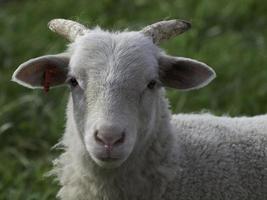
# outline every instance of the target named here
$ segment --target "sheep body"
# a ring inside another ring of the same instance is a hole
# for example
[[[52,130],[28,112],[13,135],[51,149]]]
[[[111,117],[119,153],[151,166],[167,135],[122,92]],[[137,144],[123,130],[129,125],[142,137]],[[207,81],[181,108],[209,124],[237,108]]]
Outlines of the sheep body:
[[[210,114],[180,114],[171,116],[165,98],[160,103],[161,109],[159,117],[159,126],[155,128],[154,139],[144,152],[144,154],[133,153],[131,157],[118,169],[112,171],[100,169],[83,152],[82,145],[76,144],[80,142],[79,137],[75,139],[72,128],[67,126],[66,132],[62,143],[67,150],[55,163],[54,173],[58,176],[62,186],[58,196],[65,200],[77,199],[81,200],[96,199],[118,200],[122,199],[133,200],[145,200],[149,199],[158,200],[184,200],[227,199],[231,200],[246,199],[254,200],[267,198],[267,115],[252,117],[239,117],[233,118],[225,116],[217,117]],[[71,100],[67,109],[71,110]],[[70,118],[67,124],[73,125]],[[77,150],[78,145],[82,148]]]
[[[184,199],[214,199],[212,200],[223,199],[235,200],[242,199],[267,199],[267,115],[251,117],[237,117],[233,118],[225,116],[221,117],[217,117],[209,114],[180,114],[173,116],[172,122],[176,128],[177,138],[183,158],[179,162],[179,167],[181,167],[181,172],[177,175],[175,187],[172,191],[176,191],[174,196]]]

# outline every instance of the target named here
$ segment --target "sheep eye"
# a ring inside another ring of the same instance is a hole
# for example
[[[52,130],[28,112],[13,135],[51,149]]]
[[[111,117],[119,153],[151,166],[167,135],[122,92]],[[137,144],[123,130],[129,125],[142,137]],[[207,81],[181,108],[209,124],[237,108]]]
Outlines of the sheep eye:
[[[147,86],[150,90],[151,88],[151,90],[155,88],[157,82],[154,80],[152,80],[152,82],[151,80]]]
[[[70,78],[69,78],[68,82],[71,86],[72,87],[76,87],[78,84],[77,80],[73,77],[72,77]]]

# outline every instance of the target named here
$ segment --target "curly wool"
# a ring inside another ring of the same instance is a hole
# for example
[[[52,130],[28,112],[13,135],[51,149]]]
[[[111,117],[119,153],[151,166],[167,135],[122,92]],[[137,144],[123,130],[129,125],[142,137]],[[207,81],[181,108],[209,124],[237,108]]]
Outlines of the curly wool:
[[[151,141],[142,152],[133,152],[127,161],[120,167],[112,170],[99,168],[90,158],[83,147],[79,138],[72,132],[74,124],[70,123],[72,119],[68,121],[65,135],[62,142],[65,147],[65,152],[55,162],[55,167],[53,172],[58,178],[62,187],[57,196],[64,200],[89,200],[93,199],[118,200],[146,200],[150,199],[157,200],[210,200],[229,199],[233,200],[246,199],[254,200],[267,198],[267,115],[252,117],[231,118],[227,117],[217,117],[210,114],[185,114],[173,115],[171,120],[166,100],[162,100],[159,116],[159,122]],[[70,100],[68,111],[72,106]]]
[[[267,199],[267,115],[251,117],[240,117],[232,118],[225,116],[221,117],[217,117],[210,114],[180,114],[173,116],[172,121],[177,131],[177,137],[181,147],[183,159],[179,160],[179,165],[182,169],[182,171],[171,185],[166,199],[180,199],[197,200],[195,199],[207,200],[211,199],[216,200],[222,199],[227,200],[236,200],[247,199],[252,200],[263,199]]]

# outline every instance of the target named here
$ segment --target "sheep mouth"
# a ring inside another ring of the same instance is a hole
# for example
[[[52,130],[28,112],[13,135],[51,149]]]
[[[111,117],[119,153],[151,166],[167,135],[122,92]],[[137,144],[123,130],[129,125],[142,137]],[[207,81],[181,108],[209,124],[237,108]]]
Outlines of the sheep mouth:
[[[109,169],[117,168],[117,167],[121,166],[121,165],[125,160],[122,158],[107,156],[102,156],[98,157],[94,157],[94,161],[101,167]]]
[[[112,162],[121,160],[122,159],[118,158],[107,156],[109,157],[103,157],[97,158],[101,161],[106,162]]]

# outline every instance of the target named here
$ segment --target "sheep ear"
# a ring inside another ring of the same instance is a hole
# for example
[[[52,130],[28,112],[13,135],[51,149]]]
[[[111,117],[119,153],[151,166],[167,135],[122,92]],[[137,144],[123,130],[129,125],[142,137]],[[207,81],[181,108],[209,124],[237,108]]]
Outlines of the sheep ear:
[[[13,74],[12,81],[16,82],[19,84],[32,89],[39,88],[43,88],[47,90],[51,87],[60,85],[65,83],[69,61],[69,56],[66,54],[59,54],[55,55],[49,55],[43,56],[28,60],[28,61],[20,65]]]
[[[192,59],[180,57],[174,57],[163,55],[158,59],[159,64],[160,72],[159,70],[160,75],[160,79],[164,86],[175,88],[181,90],[188,90],[197,89],[205,86],[213,80],[216,76],[214,70],[204,63]]]

